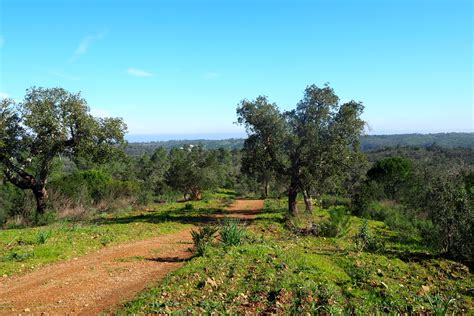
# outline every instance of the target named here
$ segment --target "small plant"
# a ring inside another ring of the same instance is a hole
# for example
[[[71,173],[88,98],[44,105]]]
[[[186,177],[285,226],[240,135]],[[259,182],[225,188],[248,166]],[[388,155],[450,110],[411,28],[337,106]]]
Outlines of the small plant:
[[[191,203],[186,203],[184,209],[187,210],[193,210],[195,209],[193,204]]]
[[[106,246],[112,242],[113,240],[113,238],[112,237],[108,235],[105,235],[100,238],[100,242],[102,246]]]
[[[220,231],[220,237],[225,247],[238,245],[242,244],[244,238],[246,234],[244,227],[241,225],[240,220],[236,219],[230,219],[225,221],[221,226]]]
[[[445,299],[441,296],[437,294],[431,297],[428,294],[427,296],[433,315],[440,316],[444,316],[449,315],[448,313],[450,309],[450,305],[451,306],[455,309],[454,310],[451,315],[457,315],[457,306],[454,298],[449,299]]]
[[[383,242],[371,235],[368,225],[368,221],[365,219],[361,226],[360,226],[358,234],[354,236],[354,241],[358,250],[360,251],[367,250],[373,252],[377,252],[383,250],[385,246]]]
[[[348,231],[350,227],[350,217],[347,212],[345,207],[341,206],[338,206],[330,208],[329,213],[330,217],[328,221],[323,222],[321,225],[321,235],[327,237],[340,237],[345,235]]]
[[[49,231],[39,231],[37,235],[37,244],[45,244],[47,240],[51,237],[51,232]]]
[[[33,221],[37,226],[42,226],[50,224],[55,222],[56,220],[57,222],[57,214],[53,212],[47,212],[43,214],[41,214],[35,213]]]
[[[201,256],[205,254],[206,251],[211,245],[215,235],[218,230],[218,228],[211,226],[203,226],[205,227],[201,227],[197,230],[193,230],[191,233],[193,241],[194,247],[195,252],[197,256]]]
[[[1,261],[5,262],[10,261],[14,261],[19,262],[24,261],[35,256],[34,255],[33,253],[20,253],[14,252],[4,257],[3,257]]]

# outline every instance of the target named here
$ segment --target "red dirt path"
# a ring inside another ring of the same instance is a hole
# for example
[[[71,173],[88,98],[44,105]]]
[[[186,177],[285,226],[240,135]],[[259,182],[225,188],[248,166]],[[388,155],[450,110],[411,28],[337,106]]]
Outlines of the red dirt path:
[[[25,275],[0,280],[0,315],[6,315],[35,313],[33,314],[54,315],[80,314],[85,315],[97,314],[118,305],[131,299],[151,282],[155,282],[181,266],[186,259],[190,258],[191,254],[188,250],[192,245],[190,228],[173,234],[169,234],[146,240],[133,242],[106,248],[79,258],[50,265]],[[232,206],[226,209],[229,213],[216,216],[216,217],[229,216],[242,219],[252,219],[263,207],[264,200],[237,200]]]

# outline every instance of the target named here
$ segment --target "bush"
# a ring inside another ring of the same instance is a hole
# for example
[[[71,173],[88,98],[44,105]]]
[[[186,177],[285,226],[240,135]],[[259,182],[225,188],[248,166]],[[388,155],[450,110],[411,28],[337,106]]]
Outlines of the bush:
[[[348,232],[350,225],[350,217],[345,207],[342,206],[330,207],[329,213],[330,217],[328,221],[321,223],[321,235],[327,237],[340,237],[344,235]]]
[[[391,229],[398,232],[401,239],[408,240],[419,236],[421,227],[425,227],[427,224],[425,219],[417,218],[413,212],[408,212],[405,207],[393,201],[386,200],[370,203],[366,210],[362,211],[362,216],[369,219],[383,222]]]
[[[186,203],[184,209],[187,210],[193,210],[195,209],[193,204],[191,203]]]
[[[321,207],[327,209],[333,206],[342,206],[349,207],[351,204],[351,199],[335,195],[323,195],[321,198]]]
[[[356,248],[360,251],[366,250],[372,252],[377,252],[382,251],[385,247],[384,243],[380,240],[371,235],[368,225],[368,221],[364,220],[361,226],[360,225],[359,231],[354,237],[354,241],[356,245]]]
[[[225,247],[241,245],[246,234],[244,227],[240,223],[239,219],[228,219],[221,225],[220,232],[220,237]]]
[[[218,228],[211,226],[203,226],[205,227],[200,227],[197,231],[193,230],[191,233],[193,241],[195,254],[198,256],[200,256],[204,255],[206,251],[212,244],[212,242],[214,238],[214,236],[218,230]]]
[[[47,240],[48,240],[51,235],[51,232],[49,231],[39,231],[37,235],[37,244],[45,244]]]
[[[442,316],[449,315],[449,311],[452,310],[452,315],[456,315],[458,311],[457,305],[456,304],[456,300],[453,298],[447,299],[443,297],[438,294],[437,294],[433,296],[432,297],[428,295],[427,294],[427,299],[429,303],[431,308],[431,312],[433,312],[433,315],[440,316]]]
[[[139,183],[135,181],[114,180],[106,171],[92,169],[85,171],[76,171],[68,175],[59,177],[51,181],[48,187],[49,196],[48,203],[52,210],[61,212],[65,210],[84,209],[89,209],[93,206],[103,210],[113,210],[119,200],[126,200],[127,205],[134,203],[138,200],[144,201],[142,194],[147,190],[141,190]]]
[[[440,176],[432,180],[425,201],[425,206],[433,225],[435,233],[434,246],[447,254],[454,259],[474,263],[474,195],[466,189],[466,185],[461,175],[455,174],[446,176]]]
[[[109,175],[99,170],[90,170],[86,171],[77,171],[73,173],[51,181],[48,188],[58,192],[59,194],[72,200],[77,205],[90,205],[99,201],[106,195],[109,185],[112,179]]]
[[[7,182],[2,183],[0,178],[0,227],[3,223],[5,227],[12,228],[18,228],[25,227],[35,222],[35,211],[36,203],[31,190],[21,190]]]

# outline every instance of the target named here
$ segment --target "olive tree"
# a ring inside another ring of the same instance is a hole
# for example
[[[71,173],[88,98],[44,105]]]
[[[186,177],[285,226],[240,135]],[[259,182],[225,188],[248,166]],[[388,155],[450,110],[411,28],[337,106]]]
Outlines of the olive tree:
[[[0,104],[0,163],[6,179],[20,189],[32,191],[37,203],[37,213],[44,213],[46,206],[47,195],[46,186],[51,170],[53,161],[57,156],[68,156],[72,159],[80,157],[99,162],[105,161],[122,150],[121,146],[125,144],[124,137],[126,126],[120,118],[96,118],[91,115],[86,101],[81,97],[80,93],[71,93],[61,88],[40,88],[34,87],[27,90],[23,101],[18,103],[10,99],[3,99]]]
[[[245,142],[243,152],[248,156],[253,157],[255,161],[266,161],[268,169],[275,173],[281,181],[286,181],[288,189],[288,206],[290,214],[297,214],[297,199],[298,193],[302,193],[305,199],[307,209],[311,209],[311,191],[318,195],[324,193],[328,186],[328,181],[337,177],[341,177],[351,172],[353,163],[361,159],[359,140],[365,125],[364,121],[360,118],[364,106],[359,102],[352,101],[341,104],[333,89],[328,86],[321,88],[311,84],[306,89],[302,100],[297,104],[296,109],[284,112],[280,111],[275,103],[270,103],[266,97],[260,96],[252,101],[242,100],[237,109],[238,122],[246,127],[248,137]]]
[[[169,168],[166,173],[166,183],[172,188],[182,193],[185,200],[189,197],[193,200],[201,200],[203,190],[214,188],[218,183],[216,168],[217,170],[217,158],[214,152],[205,149],[201,146],[186,145],[181,148],[175,148],[170,151],[169,158]]]

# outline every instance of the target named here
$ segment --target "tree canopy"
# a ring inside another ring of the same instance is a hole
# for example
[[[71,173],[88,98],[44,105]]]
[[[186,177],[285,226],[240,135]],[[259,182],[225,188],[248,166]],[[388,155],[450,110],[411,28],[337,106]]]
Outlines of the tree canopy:
[[[332,88],[327,85],[321,89],[315,85],[311,85],[306,88],[303,97],[294,110],[283,112],[279,110],[277,105],[268,101],[267,97],[261,96],[252,101],[242,100],[237,109],[238,122],[246,127],[248,137],[244,144],[244,156],[251,157],[256,161],[262,161],[284,181],[288,183],[289,212],[297,213],[296,200],[298,193],[303,193],[309,209],[311,205],[310,198],[312,192],[318,195],[323,193],[331,179],[344,176],[350,173],[353,162],[361,159],[359,140],[365,125],[364,121],[360,117],[364,106],[359,102],[352,101],[341,104],[339,99]]]
[[[96,118],[91,115],[86,101],[81,97],[80,93],[71,93],[61,88],[38,88],[34,87],[27,90],[23,101],[18,103],[10,99],[3,99],[0,104],[0,162],[6,179],[19,188],[32,190],[37,202],[37,213],[44,213],[47,194],[45,187],[52,167],[53,159],[62,156],[67,156],[73,159],[81,157],[94,161],[105,161],[122,150],[121,146],[125,144],[124,137],[126,126],[120,118]]]
[[[199,146],[188,145],[181,148],[176,148],[171,150],[169,156],[169,168],[167,172],[166,178],[169,186],[177,190],[182,192],[184,198],[186,201],[189,195],[192,200],[197,200],[201,199],[203,190],[212,188],[216,186],[218,182],[217,173],[217,158],[214,152],[208,151]]]

